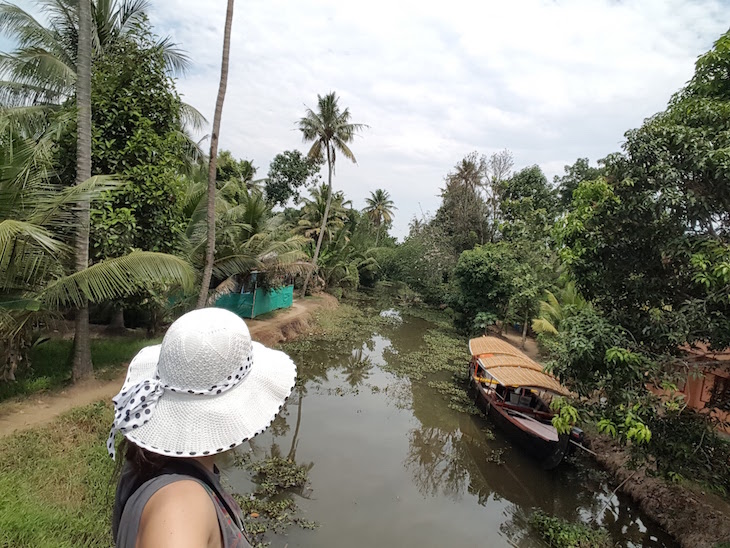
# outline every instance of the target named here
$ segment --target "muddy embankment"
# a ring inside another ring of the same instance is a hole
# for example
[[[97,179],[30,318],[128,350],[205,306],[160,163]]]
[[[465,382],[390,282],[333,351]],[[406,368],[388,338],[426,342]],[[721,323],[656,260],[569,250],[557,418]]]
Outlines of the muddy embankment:
[[[296,301],[293,306],[285,311],[279,311],[272,316],[262,319],[246,320],[252,339],[269,346],[295,339],[299,336],[308,332],[312,327],[314,321],[313,312],[322,310],[335,309],[339,304],[335,297],[326,293],[321,293],[314,297]]]
[[[628,456],[625,450],[604,436],[594,435],[591,439],[591,449],[596,452],[596,460],[616,478],[621,491],[632,498],[648,516],[653,519],[685,548],[712,548],[723,542],[730,542],[730,504],[716,496],[702,492],[681,484],[673,485],[660,478],[648,476],[644,469],[634,470],[627,466]]]

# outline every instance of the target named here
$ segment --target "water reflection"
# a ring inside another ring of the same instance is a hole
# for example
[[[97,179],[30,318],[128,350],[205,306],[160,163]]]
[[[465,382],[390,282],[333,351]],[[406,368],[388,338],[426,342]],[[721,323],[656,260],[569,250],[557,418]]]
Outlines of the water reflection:
[[[447,432],[435,427],[423,427],[412,430],[409,434],[409,452],[404,464],[410,471],[415,484],[423,496],[437,496],[441,494],[456,499],[460,498],[468,484],[469,476],[466,464],[462,459],[463,454],[457,450],[460,434],[456,432]]]
[[[277,454],[308,465],[313,496],[300,504],[307,517],[321,523],[316,531],[293,530],[269,539],[274,546],[340,546],[344,541],[351,546],[473,546],[518,546],[522,548],[545,546],[528,526],[529,516],[536,507],[565,519],[597,520],[611,492],[603,475],[581,460],[546,473],[498,435],[490,440],[488,421],[449,409],[446,400],[427,385],[429,379],[414,383],[388,373],[406,353],[421,350],[423,334],[434,325],[403,314],[401,324],[389,323],[376,332],[347,343],[318,343],[294,356],[300,368],[298,385],[268,432],[251,443],[256,459]],[[648,531],[636,510],[625,499],[615,498],[603,514],[604,523],[620,546],[675,546],[652,525]],[[502,450],[501,464],[489,457]]]
[[[363,349],[361,348],[352,352],[347,358],[343,366],[345,372],[346,380],[351,387],[354,388],[364,383],[369,377],[373,364],[370,356],[363,354]]]

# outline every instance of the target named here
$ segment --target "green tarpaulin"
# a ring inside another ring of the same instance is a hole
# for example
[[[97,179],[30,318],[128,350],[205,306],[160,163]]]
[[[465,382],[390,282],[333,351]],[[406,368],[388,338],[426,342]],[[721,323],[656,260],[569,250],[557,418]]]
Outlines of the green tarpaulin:
[[[220,297],[216,300],[215,306],[229,310],[245,318],[254,318],[263,314],[279,309],[288,308],[292,306],[293,302],[293,285],[289,285],[273,290],[268,291],[258,288],[253,292],[238,294],[227,294]]]

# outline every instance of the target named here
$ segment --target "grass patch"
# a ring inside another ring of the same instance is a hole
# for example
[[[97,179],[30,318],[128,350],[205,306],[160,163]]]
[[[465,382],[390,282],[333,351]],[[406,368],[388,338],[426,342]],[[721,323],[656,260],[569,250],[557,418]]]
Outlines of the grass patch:
[[[63,415],[47,426],[18,433],[0,440],[0,546],[44,548],[49,547],[114,547],[111,533],[111,515],[116,485],[113,478],[114,466],[106,451],[105,443],[113,416],[111,404],[99,403],[79,408]],[[307,480],[308,468],[279,457],[274,457],[263,461],[244,462],[243,466],[250,471],[257,487],[253,493],[236,497],[243,508],[248,532],[260,541],[265,531],[282,532],[293,523],[303,528],[314,528],[315,524],[296,515],[297,507],[292,494],[302,495]]]
[[[529,522],[531,526],[545,541],[550,547],[557,548],[609,548],[612,544],[608,533],[604,528],[597,529],[583,523],[574,523],[555,517],[550,516],[541,511],[536,511],[531,516]]]
[[[113,463],[106,453],[105,442],[113,415],[110,405],[98,403],[71,411],[47,426],[19,433],[0,440],[0,546],[27,547],[50,547],[113,546],[110,529],[111,510],[115,487],[112,483]]]
[[[71,364],[72,340],[52,339],[33,348],[30,354],[30,366],[19,371],[15,382],[0,383],[0,401],[19,396],[25,396],[46,390],[60,388],[67,385],[71,378]],[[95,339],[91,341],[91,352],[97,377],[106,380],[114,377],[119,367],[128,363],[137,352],[143,347],[161,342],[161,338],[152,339],[142,338],[114,337],[106,339]]]

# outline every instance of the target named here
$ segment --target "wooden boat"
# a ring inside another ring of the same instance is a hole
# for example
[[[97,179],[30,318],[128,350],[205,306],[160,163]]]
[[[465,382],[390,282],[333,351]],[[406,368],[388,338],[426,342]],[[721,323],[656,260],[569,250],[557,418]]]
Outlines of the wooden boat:
[[[471,355],[470,370],[470,383],[476,393],[476,400],[495,424],[505,435],[535,458],[547,469],[555,468],[569,450],[569,441],[582,442],[582,432],[577,428],[569,435],[560,435],[550,421],[554,417],[548,404],[554,395],[568,396],[570,392],[554,377],[545,372],[542,366],[508,343],[495,337],[485,336],[470,340],[469,345]]]

